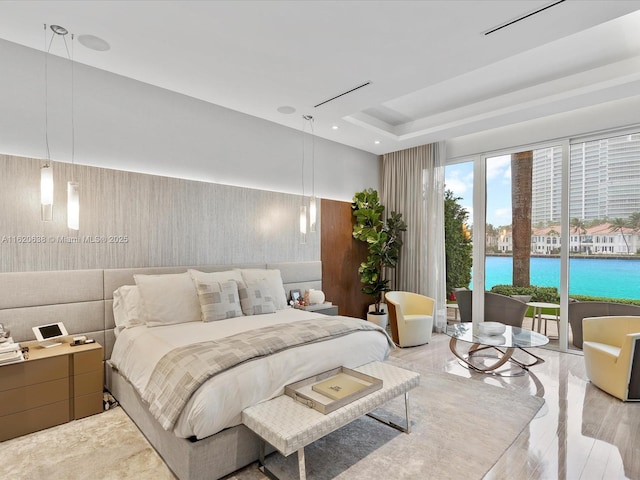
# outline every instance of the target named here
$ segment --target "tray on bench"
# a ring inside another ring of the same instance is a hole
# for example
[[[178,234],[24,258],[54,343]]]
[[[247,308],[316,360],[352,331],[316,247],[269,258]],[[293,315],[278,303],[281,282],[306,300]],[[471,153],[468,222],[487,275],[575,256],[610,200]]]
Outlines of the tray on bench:
[[[285,394],[297,401],[324,414],[327,414],[352,402],[382,388],[383,384],[382,380],[345,367],[339,367],[294,383],[289,385],[285,386]],[[337,376],[346,376],[348,380],[352,380],[363,386],[341,398],[334,399],[319,392],[313,389],[314,385],[320,384]]]

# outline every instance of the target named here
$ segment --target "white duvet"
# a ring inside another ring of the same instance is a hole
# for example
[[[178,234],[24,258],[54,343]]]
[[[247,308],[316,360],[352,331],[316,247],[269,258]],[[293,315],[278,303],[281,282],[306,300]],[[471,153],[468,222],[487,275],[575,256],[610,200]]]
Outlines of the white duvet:
[[[282,394],[285,385],[340,366],[353,368],[367,363],[386,359],[390,351],[386,335],[378,331],[359,331],[342,337],[286,350],[270,356],[245,363],[211,378],[192,396],[175,425],[174,432],[177,436],[186,438],[194,436],[200,439],[216,433],[225,428],[241,424],[241,411],[249,406]],[[118,335],[111,357],[111,362],[130,383],[140,392],[144,390],[156,364],[162,356],[177,347],[199,342],[216,339],[242,332],[279,323],[285,323],[317,318],[319,322],[328,317],[315,313],[288,308],[272,314],[240,317],[214,322],[193,322],[157,327],[139,326],[125,329]]]

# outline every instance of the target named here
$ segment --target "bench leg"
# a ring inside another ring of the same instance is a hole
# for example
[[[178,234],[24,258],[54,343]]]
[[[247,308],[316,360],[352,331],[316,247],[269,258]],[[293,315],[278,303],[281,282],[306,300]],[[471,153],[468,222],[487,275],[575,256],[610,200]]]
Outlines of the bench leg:
[[[304,447],[303,447],[297,450],[298,455],[299,477],[300,480],[306,480],[305,458],[304,451]]]
[[[408,434],[410,431],[410,424],[411,426],[410,417],[409,394],[408,390],[405,394],[404,392],[405,402],[406,428],[393,422],[384,419],[372,413],[369,413],[366,415],[372,418],[393,428]]]
[[[259,446],[259,462],[258,466],[260,471],[270,479],[273,480],[280,480],[271,470],[269,470],[265,463],[265,456],[266,442],[262,439],[260,439]],[[306,469],[305,462],[304,447],[297,450],[298,457],[299,477],[300,480],[306,480]]]

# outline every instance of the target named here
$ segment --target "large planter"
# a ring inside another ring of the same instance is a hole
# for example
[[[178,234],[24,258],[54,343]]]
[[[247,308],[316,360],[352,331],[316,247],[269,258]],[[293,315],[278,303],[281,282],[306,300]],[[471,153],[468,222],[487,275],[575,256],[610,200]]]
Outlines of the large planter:
[[[367,320],[377,325],[386,330],[388,323],[388,313],[381,313],[375,314],[377,313],[371,311],[367,313]]]

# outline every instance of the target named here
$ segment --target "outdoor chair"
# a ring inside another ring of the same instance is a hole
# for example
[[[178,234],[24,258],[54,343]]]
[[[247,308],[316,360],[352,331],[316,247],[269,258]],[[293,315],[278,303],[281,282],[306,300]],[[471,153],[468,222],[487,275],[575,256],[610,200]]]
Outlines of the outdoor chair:
[[[522,327],[524,316],[528,308],[527,304],[511,297],[489,292],[484,292],[484,317],[481,321],[486,321],[499,322],[509,326]],[[459,308],[461,322],[472,322],[472,297],[473,291],[469,290],[461,290],[456,292],[456,296]]]
[[[583,349],[583,318],[590,317],[613,316],[636,316],[640,315],[640,306],[609,302],[573,302],[568,304],[568,319],[572,332],[572,342],[575,347]]]
[[[433,326],[434,299],[415,293],[399,291],[387,292],[385,296],[389,314],[389,318],[394,342],[401,347],[406,347],[422,345],[430,342]]]
[[[583,328],[584,340],[583,344],[584,358],[587,377],[596,386],[602,390],[624,401],[632,400],[640,401],[640,316],[611,316],[607,317],[595,317],[583,319]]]

